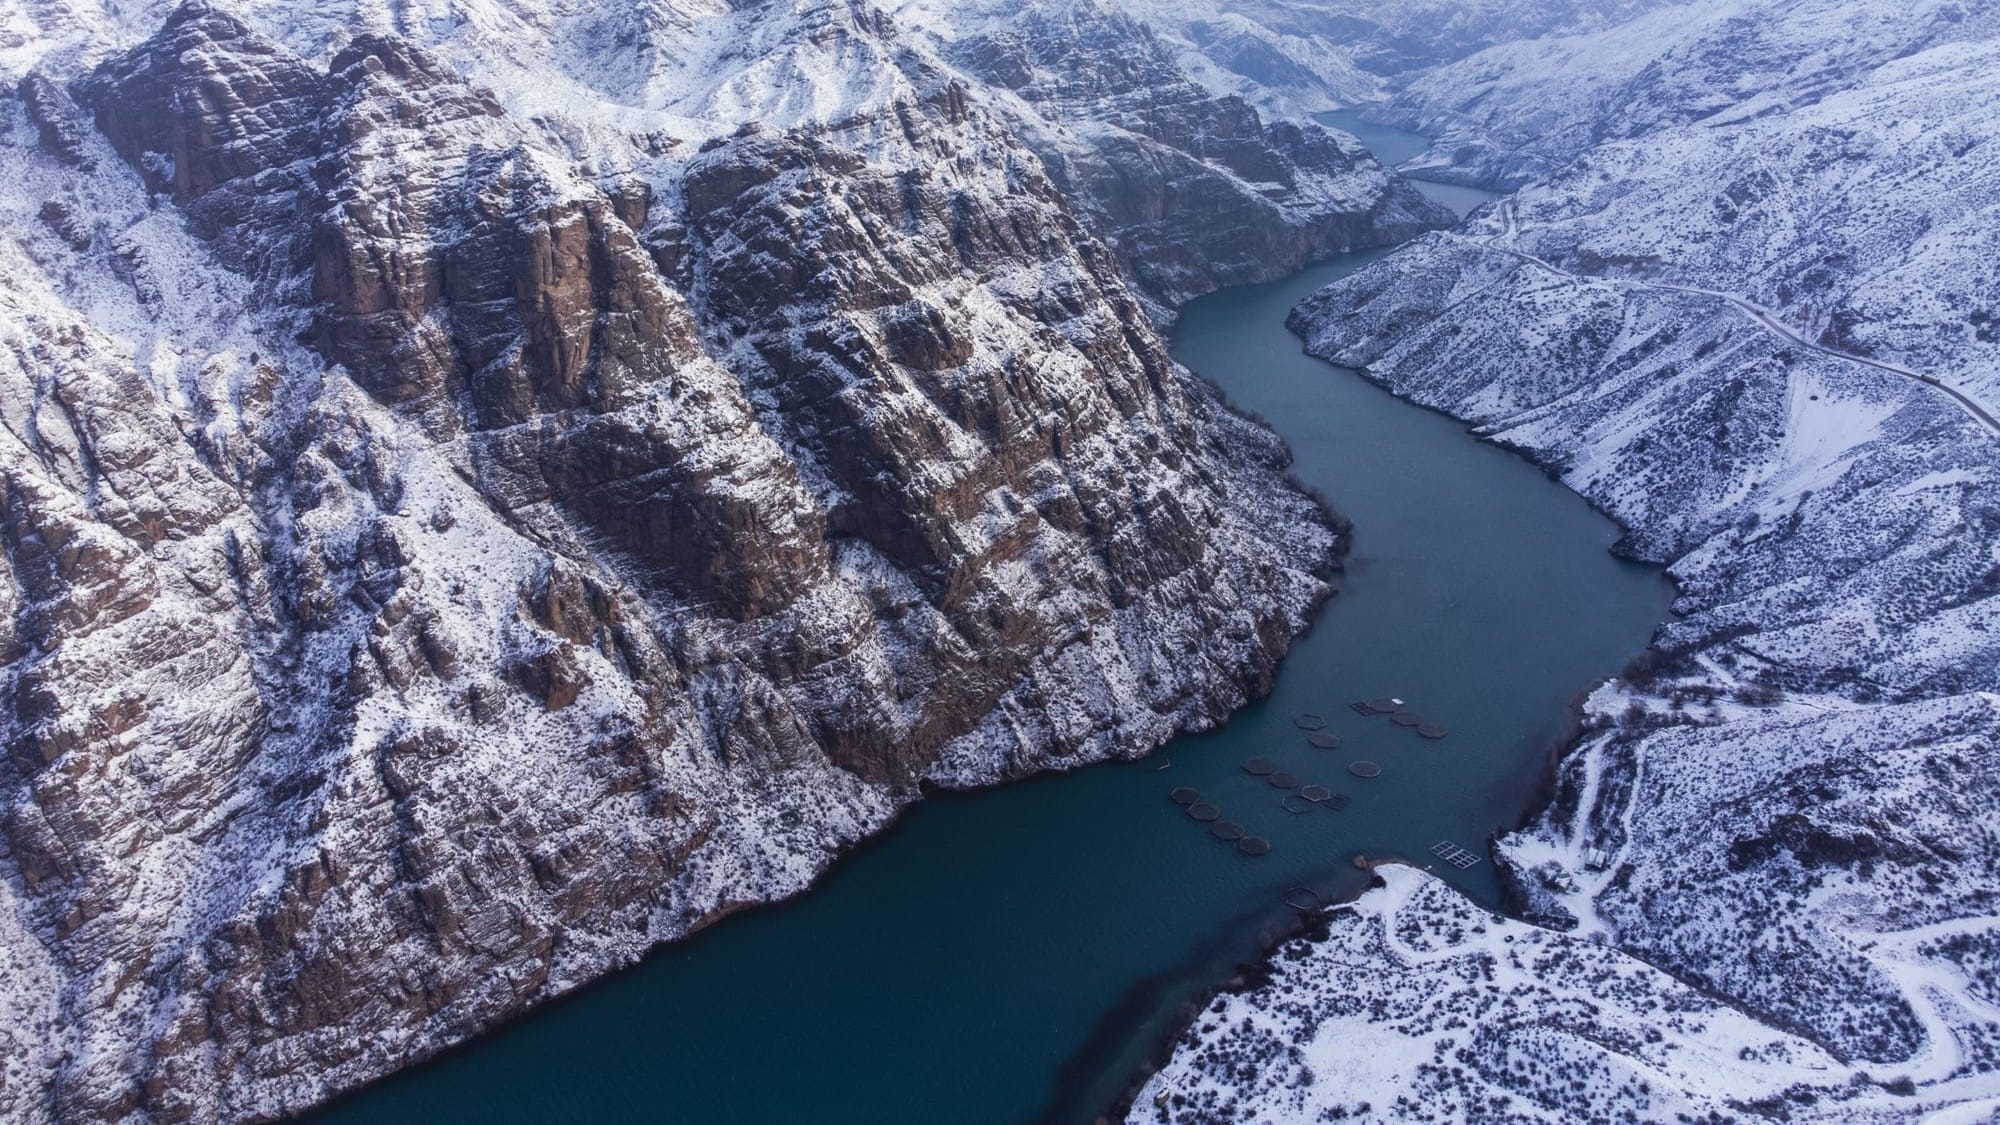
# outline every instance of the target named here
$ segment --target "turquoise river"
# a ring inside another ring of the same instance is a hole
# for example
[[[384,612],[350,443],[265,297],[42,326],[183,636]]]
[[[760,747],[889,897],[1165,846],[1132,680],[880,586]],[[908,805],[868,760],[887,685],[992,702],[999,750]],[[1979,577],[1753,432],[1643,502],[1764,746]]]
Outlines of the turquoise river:
[[[795,901],[730,918],[471,1044],[335,1104],[321,1120],[494,1123],[571,1121],[964,1123],[1092,1120],[1117,1098],[1190,1010],[1296,921],[1282,896],[1299,884],[1332,896],[1360,889],[1357,853],[1419,857],[1441,839],[1478,851],[1533,804],[1578,698],[1644,648],[1672,593],[1659,571],[1613,557],[1618,528],[1522,459],[1474,439],[1453,419],[1402,402],[1359,376],[1306,357],[1283,323],[1295,301],[1380,254],[1352,254],[1274,284],[1223,291],[1191,304],[1174,334],[1175,356],[1275,425],[1295,448],[1297,474],[1355,523],[1343,588],[1285,662],[1274,692],[1210,733],[1181,737],[1147,759],[923,801]],[[1352,797],[1345,810],[1288,815],[1276,790],[1239,768],[1253,754]],[[1275,850],[1253,859],[1216,840],[1167,798],[1173,786],[1195,786]],[[1349,710],[1350,700],[1397,695],[1451,732],[1437,742]],[[1462,872],[1439,862],[1440,874],[1482,903],[1499,903],[1490,860]],[[1310,746],[1292,720],[1299,711],[1321,712],[1344,741],[1336,751]],[[1338,120],[1381,149],[1411,138]],[[1480,195],[1432,184],[1424,189],[1462,209]],[[1381,777],[1362,781],[1345,768],[1359,758],[1380,763]]]

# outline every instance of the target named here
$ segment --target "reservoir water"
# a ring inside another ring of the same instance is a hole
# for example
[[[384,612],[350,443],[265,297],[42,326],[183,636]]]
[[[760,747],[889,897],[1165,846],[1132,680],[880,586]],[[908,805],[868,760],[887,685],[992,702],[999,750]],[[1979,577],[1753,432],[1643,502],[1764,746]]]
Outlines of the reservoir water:
[[[1393,168],[1424,152],[1432,141],[1424,134],[1367,121],[1357,109],[1345,109],[1315,114],[1315,119],[1322,124],[1344,131],[1358,138],[1384,166]],[[1494,193],[1475,188],[1424,180],[1413,176],[1410,181],[1422,193],[1451,208],[1462,218],[1478,206],[1494,197]]]
[[[1296,472],[1356,523],[1344,586],[1284,664],[1273,694],[1209,734],[1181,737],[1147,759],[925,801],[794,902],[734,917],[475,1043],[345,1100],[320,1116],[330,1122],[958,1122],[1089,1121],[1113,1099],[1182,1016],[1293,921],[1280,896],[1294,884],[1343,895],[1361,887],[1354,855],[1396,853],[1425,860],[1440,839],[1483,853],[1488,835],[1519,820],[1566,730],[1571,702],[1643,649],[1672,594],[1660,572],[1612,557],[1617,528],[1523,460],[1475,440],[1454,420],[1401,402],[1357,375],[1308,358],[1283,323],[1295,301],[1373,258],[1365,253],[1323,265],[1280,283],[1221,292],[1190,305],[1174,337],[1175,355],[1275,424],[1296,449]],[[1275,849],[1253,859],[1216,840],[1167,797],[1173,786],[1193,786]],[[1239,768],[1252,755],[1352,797],[1344,811],[1285,812],[1277,789]],[[1440,742],[1348,709],[1350,700],[1396,695],[1450,730]],[[1498,904],[1491,862],[1461,870],[1436,862],[1440,874],[1482,903]],[[1301,710],[1324,714],[1342,747],[1316,749],[1293,721]],[[1360,758],[1380,763],[1381,776],[1364,781],[1346,768]]]

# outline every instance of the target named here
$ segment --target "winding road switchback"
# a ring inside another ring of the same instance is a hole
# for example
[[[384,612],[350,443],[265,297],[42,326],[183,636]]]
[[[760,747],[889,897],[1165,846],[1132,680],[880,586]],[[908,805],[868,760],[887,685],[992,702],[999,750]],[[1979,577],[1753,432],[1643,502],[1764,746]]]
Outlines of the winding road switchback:
[[[1447,235],[1514,258],[1564,278],[1705,297],[1726,302],[1765,330],[1791,343],[1839,360],[1859,364],[1907,378],[1949,397],[1960,409],[1994,435],[2000,436],[2000,420],[1975,400],[1933,376],[1899,365],[1835,349],[1809,338],[1783,322],[1778,313],[1734,294],[1697,287],[1575,273],[1503,242],[1515,238],[1518,228],[1513,200],[1503,200],[1498,207],[1502,230],[1482,238],[1452,233]]]

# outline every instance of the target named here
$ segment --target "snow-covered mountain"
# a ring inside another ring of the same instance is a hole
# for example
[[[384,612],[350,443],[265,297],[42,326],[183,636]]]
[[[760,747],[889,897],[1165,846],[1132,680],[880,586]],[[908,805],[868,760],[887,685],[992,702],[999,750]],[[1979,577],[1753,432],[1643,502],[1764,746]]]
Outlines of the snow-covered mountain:
[[[1993,231],[2000,228],[2000,21],[1989,5],[1734,2],[1702,4],[1574,41],[1505,45],[1419,78],[1404,99],[1457,110],[1504,158],[1465,162],[1484,178],[1533,180],[1456,231],[1431,235],[1306,301],[1294,316],[1311,349],[1530,454],[1625,524],[1632,553],[1670,564],[1682,595],[1651,651],[1588,700],[1586,735],[1565,759],[1551,806],[1496,848],[1527,918],[1571,938],[1472,921],[1448,896],[1398,872],[1265,989],[1220,1003],[1134,1108],[1132,1117],[1221,1119],[1298,1120],[1346,1100],[1332,1054],[1371,1003],[1409,1048],[1371,1061],[1376,1116],[1419,1121],[1451,1104],[1513,1121],[1719,1113],[1813,1119],[1981,1119],[2000,1105],[2000,813],[1990,798],[2000,780],[2000,393]],[[1381,964],[1335,947],[1382,929],[1411,976],[1384,984]],[[1698,1061],[1747,1034],[1738,1016],[1760,1023],[1740,1065]],[[1706,1014],[1717,1000],[1734,1009],[1725,1033]]]
[[[742,905],[792,894],[932,782],[966,785],[1144,751],[1257,695],[1325,589],[1338,538],[1319,509],[1284,480],[1282,446],[1227,411],[1167,358],[1152,316],[1189,293],[1286,269],[1305,254],[1400,238],[1443,217],[1352,147],[1200,91],[1155,53],[1116,73],[1118,104],[1099,106],[1073,88],[1091,53],[1139,31],[1107,13],[1048,28],[1020,85],[872,6],[847,0],[683,4],[33,1],[0,10],[0,531],[0,716],[0,1117],[237,1120],[292,1112],[439,1049]],[[1287,251],[1266,261],[1191,262],[1172,243],[1192,223]],[[1152,161],[1168,200],[1112,191],[1103,177]],[[1154,83],[1160,115],[1132,117]]]
[[[1450,213],[1386,173],[1364,149],[1308,122],[1279,119],[1267,124],[1249,102],[1234,93],[1213,94],[1185,71],[1168,42],[1148,25],[1102,0],[1009,0],[981,5],[912,0],[900,13],[934,42],[941,54],[976,80],[1008,93],[1019,134],[1044,158],[1057,185],[1082,208],[1089,223],[1108,238],[1141,292],[1170,307],[1222,286],[1273,279],[1339,251],[1403,238],[1452,221]]]
[[[1564,34],[1519,39],[1413,76],[1379,111],[1384,118],[1436,135],[1432,149],[1406,166],[1424,177],[1510,188],[1555,173],[1586,151],[1608,140],[1641,137],[1674,125],[1696,122],[1719,126],[1807,106],[1847,89],[1854,75],[1942,43],[1990,40],[2000,16],[1990,4],[1916,0],[1891,10],[1878,3],[1745,4],[1739,0],[1695,0],[1645,6],[1654,9],[1618,26],[1550,25]]]
[[[1498,844],[1526,921],[1495,921],[1409,870],[1279,957],[1269,985],[1216,1003],[1132,1109],[1134,1118],[1761,1116],[1974,1119],[2000,1105],[2000,681],[2000,330],[1993,248],[2000,13],[1952,0],[1002,2],[375,0],[24,0],[0,11],[0,721],[0,1117],[243,1120],[292,1112],[435,1051],[743,905],[792,894],[931,783],[968,786],[1145,750],[1256,695],[1324,590],[1339,534],[1283,477],[1284,450],[1170,363],[1156,328],[1187,297],[1440,225],[1446,217],[1307,112],[1364,101],[1441,139],[1414,167],[1519,192],[1454,232],[1431,234],[1301,306],[1308,345],[1537,458],[1628,526],[1630,550],[1671,564],[1684,595],[1653,649],[1593,696],[1549,809]]]
[[[1231,0],[1124,0],[1121,8],[1155,28],[1188,73],[1216,92],[1238,94],[1263,108],[1290,116],[1380,101],[1432,69],[1496,45],[1555,35],[1574,35],[1609,27],[1676,0]]]

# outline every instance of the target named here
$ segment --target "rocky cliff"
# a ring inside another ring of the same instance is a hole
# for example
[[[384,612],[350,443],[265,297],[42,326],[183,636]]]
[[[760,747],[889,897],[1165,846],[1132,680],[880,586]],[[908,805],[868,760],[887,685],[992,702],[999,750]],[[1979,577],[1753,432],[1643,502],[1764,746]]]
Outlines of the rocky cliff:
[[[0,1113],[15,1119],[257,1119],[294,1111],[463,1038],[741,905],[787,896],[921,792],[1140,753],[1255,696],[1325,590],[1337,538],[1317,508],[1283,481],[1284,450],[1175,367],[1120,268],[1157,278],[1155,300],[1244,275],[1242,262],[1203,277],[1107,216],[1110,198],[1025,139],[1029,101],[982,83],[873,8],[843,0],[613,11],[484,4],[432,13],[195,2],[170,11],[42,4],[7,33],[8,96],[0,105],[0,483],[0,715]],[[1350,152],[1177,87],[1157,154],[1189,152],[1188,128],[1231,130],[1162,181],[1360,176],[1370,192],[1258,202],[1233,187],[1180,200],[1173,222],[1243,223],[1274,246],[1300,228],[1326,232],[1307,252],[1401,231],[1400,193]]]
[[[1211,93],[1188,74],[1166,40],[1148,24],[1101,0],[1042,0],[1028,5],[933,4],[911,0],[903,13],[937,39],[941,53],[976,81],[1008,93],[1022,137],[1046,160],[1056,183],[1117,252],[1127,274],[1164,314],[1186,300],[1223,286],[1276,279],[1332,254],[1393,243],[1453,221],[1450,212],[1390,175],[1363,150],[1308,122],[1280,119],[1269,122],[1241,95]]]

